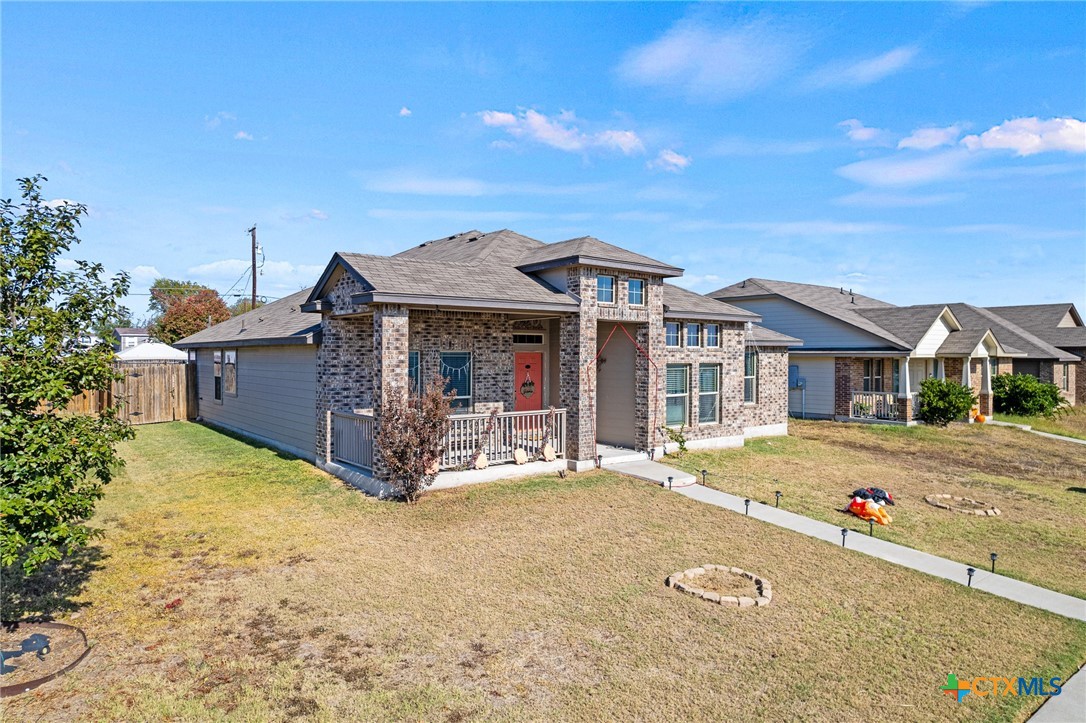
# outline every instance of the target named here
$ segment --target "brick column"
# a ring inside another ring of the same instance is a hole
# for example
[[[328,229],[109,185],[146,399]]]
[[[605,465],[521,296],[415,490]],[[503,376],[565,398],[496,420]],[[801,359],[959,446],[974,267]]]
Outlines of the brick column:
[[[835,357],[835,397],[834,415],[845,417],[850,416],[851,394],[854,389],[854,362],[858,362],[862,365],[862,361],[847,357]],[[860,373],[862,380],[862,367]]]
[[[380,427],[381,410],[388,392],[395,389],[407,390],[408,382],[409,310],[405,307],[394,305],[382,305],[375,308],[373,319],[373,405],[378,431]],[[373,476],[383,480],[388,478],[387,470],[377,449],[374,449]]]

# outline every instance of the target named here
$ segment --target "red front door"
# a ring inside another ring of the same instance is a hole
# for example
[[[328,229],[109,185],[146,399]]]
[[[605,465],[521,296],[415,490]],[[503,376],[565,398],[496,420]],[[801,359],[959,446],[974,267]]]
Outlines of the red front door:
[[[543,403],[542,352],[515,352],[514,386],[515,390],[515,411],[534,411],[542,409]]]

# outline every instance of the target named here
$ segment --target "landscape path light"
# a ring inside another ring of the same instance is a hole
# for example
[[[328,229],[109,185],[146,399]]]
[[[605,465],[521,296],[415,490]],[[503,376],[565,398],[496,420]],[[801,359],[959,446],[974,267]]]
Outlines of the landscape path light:
[[[995,573],[996,560],[998,556],[996,552],[990,552],[991,568],[991,573]]]
[[[969,587],[971,587],[971,583],[974,575],[976,571],[973,567],[967,567],[967,570],[966,570],[968,578],[967,585]]]
[[[845,547],[846,538],[848,533],[848,529],[846,528],[842,528],[841,531],[842,543],[842,547]]]

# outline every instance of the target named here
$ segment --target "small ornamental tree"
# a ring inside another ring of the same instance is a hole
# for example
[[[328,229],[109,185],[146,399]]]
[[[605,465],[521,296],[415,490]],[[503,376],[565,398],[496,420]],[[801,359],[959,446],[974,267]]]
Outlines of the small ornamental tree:
[[[197,291],[208,289],[205,285],[190,281],[173,279],[162,277],[155,280],[150,287],[150,294],[149,307],[156,318],[164,314],[173,304],[186,298]]]
[[[455,392],[445,393],[447,380],[436,374],[418,397],[398,389],[388,392],[380,416],[377,440],[382,460],[389,474],[389,484],[408,502],[412,504],[435,479],[449,429],[449,417]]]
[[[76,235],[85,206],[66,202],[56,206],[42,200],[40,185],[44,177],[20,179],[22,202],[3,200],[0,246],[0,458],[0,562],[6,567],[19,562],[27,575],[87,543],[91,530],[84,524],[116,468],[123,463],[115,451],[116,443],[132,436],[129,426],[117,417],[117,407],[106,408],[94,416],[63,413],[72,397],[79,392],[108,390],[115,378],[111,340],[105,339],[90,348],[80,348],[77,338],[123,313],[117,303],[128,291],[127,275],[105,278],[102,265],[78,260],[71,271],[58,268],[59,256],[80,241]]]
[[[922,420],[929,424],[945,427],[951,422],[965,417],[978,400],[970,388],[949,380],[933,378],[928,378],[922,381],[919,394],[919,415]]]
[[[1056,384],[1043,382],[1030,374],[1004,374],[993,377],[992,384],[995,411],[1015,415],[1053,417],[1067,410],[1067,403]]]
[[[230,310],[214,290],[204,289],[193,292],[183,298],[172,302],[151,328],[151,335],[159,341],[169,344],[231,318]]]

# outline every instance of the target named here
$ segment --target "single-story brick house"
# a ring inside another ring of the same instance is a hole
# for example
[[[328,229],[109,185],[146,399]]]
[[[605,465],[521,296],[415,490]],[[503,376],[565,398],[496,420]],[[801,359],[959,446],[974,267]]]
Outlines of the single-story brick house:
[[[1048,344],[1074,356],[1078,360],[1071,362],[1047,363],[1039,362],[1035,365],[1027,361],[1015,363],[1014,372],[1030,373],[1045,381],[1057,384],[1070,404],[1077,405],[1086,404],[1086,324],[1073,303],[1066,302],[1053,304],[988,307],[988,309],[1036,336]]]
[[[972,388],[979,399],[980,413],[990,416],[992,410],[991,379],[994,374],[1029,371],[1061,369],[1078,359],[989,309],[958,303],[900,307],[841,288],[750,278],[707,295],[763,316],[763,326],[804,340],[803,348],[790,350],[789,410],[792,415],[814,418],[914,423],[920,382],[927,377],[955,379]]]
[[[439,373],[457,395],[440,478],[469,481],[474,472],[460,471],[481,447],[491,464],[511,462],[518,448],[534,460],[548,441],[560,458],[549,465],[583,469],[598,462],[655,455],[668,441],[661,427],[682,427],[690,448],[740,446],[747,437],[787,434],[787,348],[800,346],[800,340],[758,326],[759,315],[664,282],[682,275],[679,268],[590,237],[548,244],[507,230],[489,233],[471,231],[424,243],[393,256],[336,253],[315,286],[181,340],[175,346],[193,350],[198,364],[200,417],[316,461],[319,466],[372,490],[383,492],[378,430],[383,397],[393,388],[416,391],[423,381]],[[508,467],[478,477],[516,471]]]

